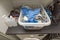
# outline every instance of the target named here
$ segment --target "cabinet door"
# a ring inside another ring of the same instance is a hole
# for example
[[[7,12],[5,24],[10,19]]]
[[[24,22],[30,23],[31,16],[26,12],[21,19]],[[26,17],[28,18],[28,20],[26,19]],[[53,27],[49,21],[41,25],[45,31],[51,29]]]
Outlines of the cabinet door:
[[[0,40],[11,40],[1,35],[0,36]]]

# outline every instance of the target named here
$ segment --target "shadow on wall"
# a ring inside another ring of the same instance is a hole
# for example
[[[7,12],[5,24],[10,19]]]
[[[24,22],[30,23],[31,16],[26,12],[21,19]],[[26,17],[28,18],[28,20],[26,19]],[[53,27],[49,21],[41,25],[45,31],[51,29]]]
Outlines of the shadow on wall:
[[[23,4],[32,5],[30,6],[35,5],[39,6],[41,3],[44,7],[45,6],[52,2],[54,0],[23,0],[25,1],[21,0],[16,1],[18,0],[12,0],[13,2],[13,6],[16,7],[17,7]]]

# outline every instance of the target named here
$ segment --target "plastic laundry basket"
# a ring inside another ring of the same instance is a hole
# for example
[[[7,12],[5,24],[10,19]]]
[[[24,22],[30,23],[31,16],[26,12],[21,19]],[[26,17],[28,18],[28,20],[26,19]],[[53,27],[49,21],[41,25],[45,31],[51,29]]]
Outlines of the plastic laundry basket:
[[[44,18],[48,21],[44,23],[40,22],[42,23],[25,23],[21,21],[23,20],[22,18],[23,16],[21,11],[20,13],[20,17],[19,15],[18,23],[23,26],[31,26],[38,27],[42,27],[47,26],[51,24],[51,21],[47,13],[43,7],[44,6],[39,7],[42,9],[42,14],[47,18]]]

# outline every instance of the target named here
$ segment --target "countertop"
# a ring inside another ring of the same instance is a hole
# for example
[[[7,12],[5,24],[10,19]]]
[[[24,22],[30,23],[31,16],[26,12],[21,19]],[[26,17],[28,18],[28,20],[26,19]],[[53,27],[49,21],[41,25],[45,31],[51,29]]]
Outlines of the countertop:
[[[42,30],[34,31],[29,31],[25,30],[22,26],[19,25],[15,27],[9,27],[6,33],[6,34],[10,35],[14,34],[12,35],[16,34],[14,35],[19,34],[35,34],[48,33],[60,33],[60,22],[56,24],[52,24],[49,26],[47,26],[41,29]]]

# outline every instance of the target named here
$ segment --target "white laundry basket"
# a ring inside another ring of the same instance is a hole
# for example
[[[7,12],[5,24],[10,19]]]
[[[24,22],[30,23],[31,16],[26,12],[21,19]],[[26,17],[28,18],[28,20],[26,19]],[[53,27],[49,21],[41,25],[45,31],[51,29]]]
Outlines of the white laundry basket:
[[[43,28],[41,27],[47,26],[51,24],[51,21],[48,15],[43,6],[39,7],[42,9],[42,14],[47,18],[44,18],[48,21],[43,23],[41,22],[42,23],[37,22],[39,23],[25,23],[21,21],[23,20],[22,18],[23,16],[21,11],[20,14],[18,21],[19,24],[25,27],[26,26],[30,26],[39,27]]]

